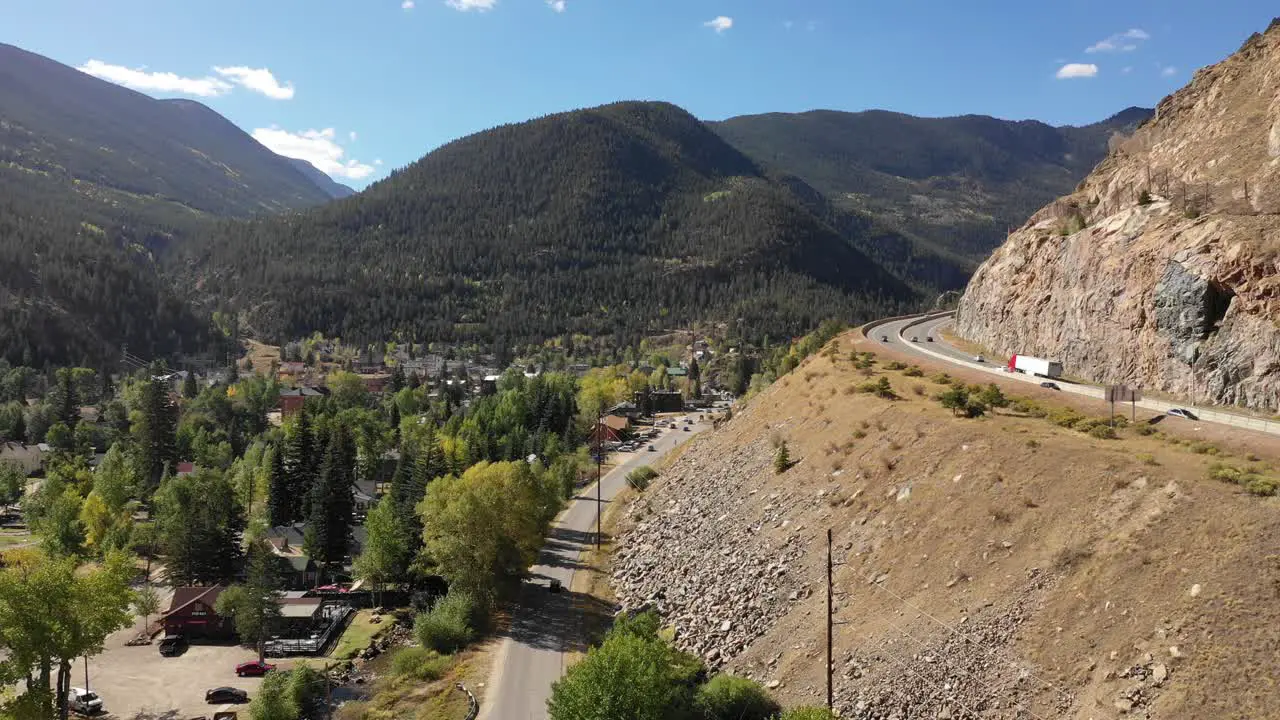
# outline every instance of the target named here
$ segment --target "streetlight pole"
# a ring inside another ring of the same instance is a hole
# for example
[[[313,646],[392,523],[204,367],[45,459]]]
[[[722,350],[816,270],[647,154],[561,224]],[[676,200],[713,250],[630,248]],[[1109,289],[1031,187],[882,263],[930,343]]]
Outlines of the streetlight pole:
[[[597,489],[597,517],[596,548],[598,551],[601,547],[602,523],[602,447],[603,443],[602,432],[602,411],[598,410],[596,433]]]

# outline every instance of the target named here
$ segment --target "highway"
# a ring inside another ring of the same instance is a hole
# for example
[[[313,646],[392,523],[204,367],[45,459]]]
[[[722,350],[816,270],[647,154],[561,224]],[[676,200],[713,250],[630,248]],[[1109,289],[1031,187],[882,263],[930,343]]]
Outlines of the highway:
[[[547,718],[546,702],[550,696],[551,686],[564,672],[565,654],[578,648],[584,624],[582,605],[588,598],[574,598],[570,590],[576,570],[585,567],[580,560],[581,553],[593,545],[596,526],[596,487],[594,483],[579,493],[553,525],[543,549],[512,610],[511,628],[499,645],[477,720],[542,720]],[[667,430],[653,442],[655,452],[644,450],[620,456],[626,459],[603,478],[601,498],[608,504],[624,486],[626,473],[643,465],[651,464],[711,425],[699,423],[686,432],[681,429]],[[564,591],[555,595],[549,591],[548,584],[553,577],[562,583]]]
[[[1038,385],[1047,379],[1020,374],[1005,372],[998,358],[982,363],[975,362],[973,356],[947,344],[940,331],[951,323],[951,313],[939,314],[935,313],[871,324],[864,327],[869,338],[877,342],[884,341],[907,351],[969,369],[993,374],[1001,379],[1031,383]],[[1191,410],[1200,422],[1232,426],[1280,436],[1280,421],[1267,420],[1184,403],[1180,404],[1156,399],[1145,399],[1137,403],[1138,407],[1160,413],[1164,413],[1175,407]],[[1102,400],[1106,397],[1104,387],[1054,379],[1055,384],[1063,391]],[[910,341],[914,336],[918,342]],[[934,342],[927,342],[930,336]]]

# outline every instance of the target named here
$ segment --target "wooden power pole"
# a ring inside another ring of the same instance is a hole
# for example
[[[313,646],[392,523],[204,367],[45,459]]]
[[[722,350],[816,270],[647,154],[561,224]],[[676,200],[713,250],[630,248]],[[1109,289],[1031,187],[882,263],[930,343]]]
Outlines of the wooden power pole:
[[[827,614],[826,641],[826,703],[829,714],[834,712],[833,703],[833,574],[832,551],[832,532],[829,527],[826,532],[827,550]]]

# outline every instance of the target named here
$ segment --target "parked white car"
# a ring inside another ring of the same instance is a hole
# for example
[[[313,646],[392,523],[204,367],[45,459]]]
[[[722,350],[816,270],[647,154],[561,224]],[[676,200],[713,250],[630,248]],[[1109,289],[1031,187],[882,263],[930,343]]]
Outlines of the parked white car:
[[[69,708],[76,713],[86,715],[95,715],[103,712],[104,708],[102,699],[92,691],[83,688],[73,687],[68,692],[67,696]]]

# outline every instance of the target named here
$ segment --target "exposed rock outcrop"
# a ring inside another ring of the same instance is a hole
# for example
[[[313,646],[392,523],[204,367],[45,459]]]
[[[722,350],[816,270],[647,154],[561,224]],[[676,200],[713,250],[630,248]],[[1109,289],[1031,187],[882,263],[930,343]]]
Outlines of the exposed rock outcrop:
[[[1155,117],[1128,139],[1117,139],[1110,154],[1074,193],[1039,211],[977,270],[958,308],[958,333],[997,352],[1052,356],[1063,361],[1068,373],[1101,382],[1127,382],[1204,402],[1224,403],[1274,411],[1280,406],[1280,20],[1262,34],[1255,34],[1231,58],[1197,72],[1189,85],[1161,101]]]

